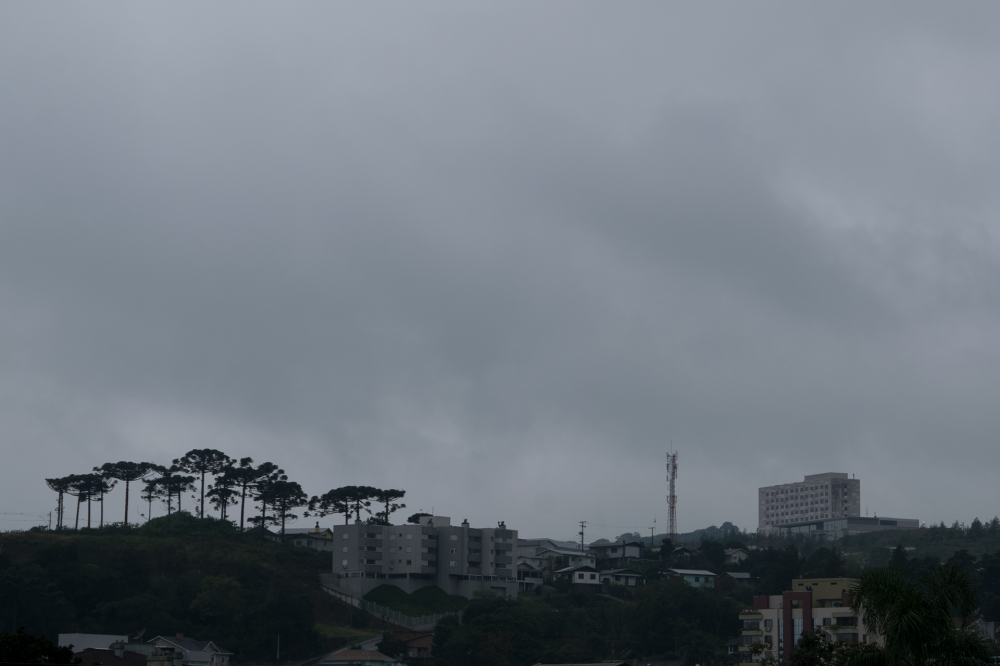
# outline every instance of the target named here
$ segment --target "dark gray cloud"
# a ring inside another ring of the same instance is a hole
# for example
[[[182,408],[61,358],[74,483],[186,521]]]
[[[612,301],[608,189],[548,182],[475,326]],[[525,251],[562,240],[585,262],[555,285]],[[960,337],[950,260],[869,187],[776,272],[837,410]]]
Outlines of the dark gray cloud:
[[[59,8],[22,4],[0,8],[0,429],[9,511],[46,511],[53,501],[40,479],[119,459],[167,459],[202,445],[279,462],[312,493],[350,482],[405,487],[410,504],[486,524],[501,518],[531,534],[570,537],[579,519],[591,520],[597,536],[612,536],[665,515],[663,455],[672,440],[681,453],[679,516],[684,530],[726,520],[752,526],[754,488],[810,473],[842,469],[859,475],[871,510],[932,521],[997,514],[988,464],[997,427],[998,242],[997,9],[991,5],[846,4],[823,8],[778,4],[696,6],[544,4],[398,6],[238,5],[137,7],[125,3]]]

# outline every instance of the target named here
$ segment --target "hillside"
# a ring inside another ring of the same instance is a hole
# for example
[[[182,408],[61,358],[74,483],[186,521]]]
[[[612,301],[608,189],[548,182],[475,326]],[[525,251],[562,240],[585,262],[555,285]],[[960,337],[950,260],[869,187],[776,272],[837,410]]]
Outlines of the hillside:
[[[58,633],[77,632],[131,635],[145,628],[147,636],[182,633],[202,639],[212,639],[235,653],[237,660],[261,660],[272,656],[279,633],[283,658],[307,657],[344,643],[353,615],[350,609],[319,590],[318,571],[329,567],[329,555],[268,542],[256,533],[241,533],[228,522],[195,518],[186,513],[175,513],[138,527],[112,526],[99,530],[11,533],[0,534],[0,630],[11,631],[19,626],[54,639]],[[353,621],[364,625],[363,617]]]

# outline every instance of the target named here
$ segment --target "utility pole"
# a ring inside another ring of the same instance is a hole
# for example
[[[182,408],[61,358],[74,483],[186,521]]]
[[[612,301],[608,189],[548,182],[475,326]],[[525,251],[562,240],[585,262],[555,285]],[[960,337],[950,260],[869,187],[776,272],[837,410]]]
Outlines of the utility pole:
[[[581,538],[581,552],[585,551],[584,540],[584,532],[586,524],[586,521],[580,521],[580,530],[579,535]]]

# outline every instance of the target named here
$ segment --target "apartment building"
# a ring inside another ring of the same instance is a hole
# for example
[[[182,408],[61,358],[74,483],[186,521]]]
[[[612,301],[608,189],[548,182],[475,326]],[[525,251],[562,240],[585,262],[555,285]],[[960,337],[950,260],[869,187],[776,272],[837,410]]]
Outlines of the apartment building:
[[[501,521],[496,528],[472,528],[467,520],[454,527],[446,516],[423,516],[419,523],[393,526],[370,525],[358,521],[350,525],[336,525],[333,529],[333,575],[324,576],[324,585],[359,598],[381,584],[394,585],[409,593],[426,586],[436,585],[448,593],[472,597],[475,591],[486,589],[502,596],[516,596],[518,587],[516,575],[514,550],[518,541],[516,530],[511,530]]]
[[[759,526],[761,532],[778,532],[782,526],[811,521],[861,516],[860,480],[849,477],[847,473],[826,473],[805,476],[803,481],[758,488]]]
[[[803,631],[814,631],[821,628],[827,636],[827,640],[868,643],[881,643],[879,637],[868,632],[861,619],[851,611],[849,591],[855,581],[848,578],[813,578],[792,580],[792,590],[781,594],[754,596],[752,609],[744,610],[740,615],[743,624],[738,651],[743,662],[753,661],[752,645],[763,642],[765,651],[771,652],[782,663],[788,663]]]

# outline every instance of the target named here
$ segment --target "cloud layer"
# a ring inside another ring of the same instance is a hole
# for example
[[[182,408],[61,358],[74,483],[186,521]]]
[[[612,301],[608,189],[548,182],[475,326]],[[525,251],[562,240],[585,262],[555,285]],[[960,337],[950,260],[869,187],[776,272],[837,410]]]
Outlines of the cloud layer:
[[[998,430],[998,154],[998,8],[985,2],[956,8],[908,4],[610,5],[568,3],[402,6],[299,4],[8,6],[0,8],[0,418],[6,511],[47,512],[55,500],[41,480],[121,459],[166,461],[196,446],[276,461],[312,493],[354,483],[406,488],[409,506],[487,525],[501,519],[526,534],[573,538],[578,520],[590,520],[595,538],[665,521],[664,450],[680,450],[679,519],[684,530],[729,520],[753,528],[755,488],[827,470],[856,473],[871,512],[934,521],[998,514],[990,463]]]

